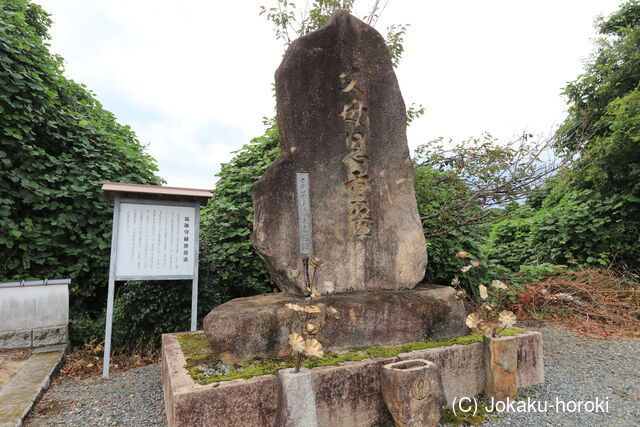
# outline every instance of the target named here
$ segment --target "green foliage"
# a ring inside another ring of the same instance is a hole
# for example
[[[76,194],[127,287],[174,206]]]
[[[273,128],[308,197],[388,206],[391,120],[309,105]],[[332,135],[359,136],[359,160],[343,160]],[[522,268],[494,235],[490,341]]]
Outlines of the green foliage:
[[[403,53],[404,53],[404,37],[410,25],[408,24],[391,24],[387,29],[387,33],[386,42],[388,51],[392,61],[394,67],[398,66]]]
[[[519,266],[517,271],[510,275],[509,278],[510,284],[514,286],[518,290],[521,286],[527,283],[539,281],[546,277],[549,277],[567,268],[565,265],[557,265],[543,262],[538,264],[524,264]]]
[[[101,181],[115,181],[158,185],[162,181],[155,175],[156,165],[129,127],[118,124],[113,114],[105,110],[85,87],[64,77],[61,58],[50,53],[46,42],[51,19],[39,6],[26,0],[8,0],[0,3],[0,200],[0,280],[35,278],[72,278],[71,301],[73,325],[88,324],[79,313],[100,311],[104,304],[108,271],[111,230],[112,205],[103,199],[100,187]]]
[[[351,11],[355,0],[316,0],[303,11],[298,11],[295,3],[288,0],[277,0],[275,6],[269,7],[261,5],[259,15],[263,15],[274,24],[274,30],[277,40],[283,40],[287,47],[293,41],[295,37],[301,37],[326,25],[333,12],[340,9]]]
[[[558,131],[558,146],[573,151],[587,150],[598,137],[606,136],[609,132],[607,120],[603,117],[607,112],[607,106],[613,101],[624,96],[638,88],[640,76],[640,4],[637,0],[631,0],[621,5],[619,10],[606,19],[600,18],[596,23],[601,36],[596,43],[596,51],[585,65],[585,72],[574,81],[568,84],[564,91],[570,105],[567,118]]]
[[[142,347],[155,348],[159,347],[161,334],[171,332],[190,330],[191,308],[191,281],[181,281],[163,281],[127,282],[119,289],[114,308],[114,316],[113,337],[114,347],[127,348],[138,348]],[[210,311],[214,307],[223,302],[223,296],[219,293],[215,283],[207,283],[207,286],[200,285],[198,300],[198,325]]]
[[[621,5],[619,10],[606,19],[600,18],[596,23],[601,36],[597,41],[596,50],[585,66],[585,73],[567,85],[564,92],[570,105],[568,116],[557,133],[557,147],[578,155],[571,181],[573,187],[593,189],[606,196],[617,195],[640,199],[640,84],[640,2],[632,0]]]
[[[429,259],[425,281],[429,283],[448,284],[454,276],[459,274],[460,264],[454,253],[463,250],[480,257],[482,243],[484,243],[482,227],[475,226],[451,227],[457,220],[471,217],[479,212],[481,207],[476,203],[471,203],[456,212],[442,208],[470,195],[470,189],[454,170],[441,170],[419,165],[414,171],[414,181],[419,214],[422,218],[423,227],[427,240],[427,246]]]
[[[535,212],[527,206],[523,207],[518,216],[501,221],[494,226],[490,235],[489,256],[496,259],[502,265],[513,271],[518,271],[523,264],[549,263],[554,264],[570,264],[588,266],[606,266],[617,257],[632,258],[637,257],[639,249],[637,240],[626,237],[626,223],[634,218],[628,218],[622,209],[623,203],[619,197],[603,198],[592,190],[575,190],[565,192],[559,185],[544,201],[542,207]]]
[[[510,271],[518,271],[520,265],[536,259],[537,255],[531,241],[531,235],[534,218],[536,211],[529,206],[512,208],[514,213],[509,217],[504,219],[493,225],[489,238],[487,249],[488,256],[496,260],[497,263],[505,267]]]
[[[607,106],[600,121],[607,129],[606,133],[591,140],[588,149],[584,150],[581,157],[576,163],[574,174],[574,185],[583,188],[592,188],[604,195],[609,196],[619,194],[634,198],[640,197],[640,90],[635,89],[624,96],[611,101]]]
[[[577,221],[572,237],[565,232],[554,237],[552,229],[571,227],[547,217],[548,234],[543,227],[538,233],[551,239],[543,247],[554,259],[573,260],[590,264],[614,260],[620,266],[640,272],[638,257],[640,237],[640,21],[640,1],[631,0],[622,4],[618,10],[607,18],[600,18],[596,23],[601,36],[597,41],[596,50],[585,66],[585,72],[564,89],[570,105],[567,117],[557,133],[557,148],[575,155],[573,170],[566,172],[563,184],[571,192],[560,202],[565,207],[578,209],[573,215],[560,215],[564,218]],[[579,241],[593,232],[594,228],[599,230],[591,245]],[[559,199],[550,194],[545,204],[550,205]],[[584,247],[582,255],[576,252],[577,247]],[[559,254],[566,251],[571,254],[570,258]]]
[[[304,10],[299,10],[294,2],[287,0],[275,0],[275,6],[260,6],[259,15],[263,15],[273,23],[276,39],[281,40],[288,46],[296,37],[300,37],[317,30],[326,25],[332,14],[338,10],[345,10],[353,14],[355,0],[315,0],[309,7],[308,3]],[[397,67],[404,52],[404,38],[410,24],[394,24],[387,27],[386,45],[394,67]],[[361,17],[363,21],[372,26],[376,24],[384,9],[378,0],[373,2],[368,15]],[[420,114],[424,111],[414,110]]]
[[[549,141],[533,141],[531,134],[525,134],[518,140],[502,145],[489,134],[485,134],[478,138],[472,138],[445,148],[441,138],[418,147],[415,153],[415,180],[416,196],[429,251],[429,263],[426,280],[432,283],[448,284],[453,277],[459,275],[460,264],[453,254],[459,251],[466,251],[482,261],[481,280],[491,280],[496,278],[487,276],[489,267],[493,274],[504,274],[504,268],[494,265],[486,255],[487,238],[492,224],[502,218],[513,216],[517,211],[518,201],[534,193],[556,169],[555,163],[541,160],[542,154],[548,147]],[[518,260],[513,260],[514,267],[523,255],[517,253]]]
[[[202,212],[201,225],[201,254],[202,280],[206,286],[210,286],[209,281],[216,280],[221,293],[227,297],[236,297],[256,294],[269,291],[274,287],[266,271],[264,264],[252,247],[249,239],[252,229],[253,206],[252,201],[252,186],[263,174],[280,153],[278,131],[276,125],[271,125],[262,137],[256,138],[239,150],[230,162],[222,165],[212,200]]]

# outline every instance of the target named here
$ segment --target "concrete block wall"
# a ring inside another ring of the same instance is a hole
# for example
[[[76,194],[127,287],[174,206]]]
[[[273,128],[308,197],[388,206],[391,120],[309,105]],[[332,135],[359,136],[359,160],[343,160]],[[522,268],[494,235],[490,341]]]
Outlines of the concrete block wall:
[[[54,284],[25,286],[5,284],[0,284],[0,348],[15,348],[36,347],[55,344],[62,344],[68,342],[69,300],[68,284]]]

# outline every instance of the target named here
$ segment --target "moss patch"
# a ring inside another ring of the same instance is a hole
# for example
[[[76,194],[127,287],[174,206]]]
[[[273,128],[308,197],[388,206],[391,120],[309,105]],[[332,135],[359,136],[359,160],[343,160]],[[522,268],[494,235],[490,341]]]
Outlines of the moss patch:
[[[461,426],[478,426],[491,419],[498,419],[502,414],[497,414],[488,410],[489,404],[490,403],[487,399],[480,397],[478,401],[477,409],[474,410],[473,402],[470,403],[470,408],[469,412],[464,412],[458,409],[455,414],[452,408],[445,410],[439,422],[444,425]]]
[[[181,346],[186,362],[186,367],[190,375],[195,382],[202,385],[237,379],[247,379],[261,375],[276,374],[278,370],[294,367],[296,357],[292,356],[276,359],[265,359],[250,361],[243,366],[226,366],[221,364],[219,360],[212,351],[205,334],[177,334],[177,338]],[[469,335],[432,341],[410,343],[393,347],[377,346],[355,349],[345,353],[326,353],[322,359],[312,358],[306,360],[302,365],[308,368],[327,366],[336,366],[345,362],[359,361],[378,357],[391,358],[403,353],[457,344],[466,345],[482,341],[482,335],[474,333]],[[513,336],[523,331],[519,329],[506,329],[499,335],[506,336]]]
[[[177,337],[186,360],[186,367],[188,370],[203,365],[215,364],[219,362],[212,351],[205,334],[200,333],[198,334],[178,334]]]

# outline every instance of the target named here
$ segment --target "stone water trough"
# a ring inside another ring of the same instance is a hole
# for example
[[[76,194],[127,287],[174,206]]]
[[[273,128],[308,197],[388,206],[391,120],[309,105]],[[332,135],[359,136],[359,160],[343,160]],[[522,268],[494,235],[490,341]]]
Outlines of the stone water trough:
[[[390,415],[386,407],[380,387],[379,373],[382,366],[395,361],[418,359],[425,359],[435,363],[439,366],[448,406],[455,398],[475,396],[483,392],[486,379],[482,341],[469,344],[445,346],[403,353],[391,358],[376,358],[311,369],[313,389],[316,397],[316,407],[319,426],[370,427],[390,422]],[[265,375],[205,385],[196,384],[186,369],[186,360],[176,334],[165,334],[162,338],[162,379],[166,413],[169,427],[206,425],[225,426],[275,426],[278,407],[278,384],[276,375]],[[514,336],[518,344],[516,381],[519,388],[543,382],[544,376],[541,333],[525,331]],[[203,334],[202,330],[190,334]]]

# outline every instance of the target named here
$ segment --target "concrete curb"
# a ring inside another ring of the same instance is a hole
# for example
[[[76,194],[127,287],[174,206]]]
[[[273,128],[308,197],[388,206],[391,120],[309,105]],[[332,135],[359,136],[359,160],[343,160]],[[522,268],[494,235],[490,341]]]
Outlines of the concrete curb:
[[[21,427],[25,419],[49,386],[52,376],[60,369],[70,345],[57,345],[38,348],[10,381],[0,389],[0,427]]]

